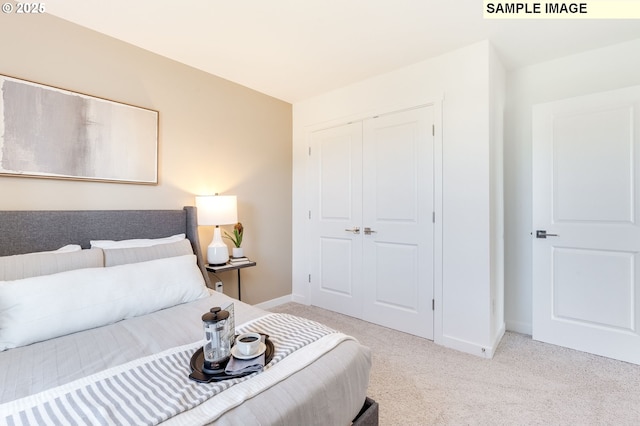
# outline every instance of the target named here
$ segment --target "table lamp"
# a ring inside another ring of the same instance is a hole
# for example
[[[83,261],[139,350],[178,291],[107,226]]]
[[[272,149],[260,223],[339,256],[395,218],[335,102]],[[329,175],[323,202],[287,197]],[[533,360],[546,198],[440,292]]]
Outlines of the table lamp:
[[[224,196],[216,194],[212,196],[196,196],[196,202],[198,225],[208,226],[213,225],[215,226],[213,238],[207,249],[207,260],[210,265],[221,265],[227,263],[229,256],[228,248],[223,241],[219,226],[237,223],[237,196]]]

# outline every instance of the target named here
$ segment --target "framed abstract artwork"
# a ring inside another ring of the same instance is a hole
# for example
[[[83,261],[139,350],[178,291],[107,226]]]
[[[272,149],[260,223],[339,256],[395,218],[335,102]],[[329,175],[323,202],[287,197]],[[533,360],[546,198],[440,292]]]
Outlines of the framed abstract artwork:
[[[131,183],[142,184],[158,184],[158,112],[156,111],[14,78],[0,75],[0,175]]]

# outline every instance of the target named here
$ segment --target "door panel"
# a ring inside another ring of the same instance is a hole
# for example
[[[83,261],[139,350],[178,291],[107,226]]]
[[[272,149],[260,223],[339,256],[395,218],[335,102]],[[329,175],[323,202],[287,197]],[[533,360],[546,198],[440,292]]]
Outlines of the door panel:
[[[327,294],[331,294],[338,297],[344,297],[351,298],[354,294],[354,284],[352,266],[355,259],[353,257],[353,241],[350,239],[320,237],[320,263],[319,290]],[[339,265],[342,267],[335,267]]]
[[[575,222],[580,221],[621,222],[631,222],[633,211],[633,140],[631,133],[633,126],[633,111],[630,105],[609,110],[591,111],[568,116],[555,117],[553,125],[554,197],[554,211],[555,221]]]
[[[375,243],[376,264],[388,263],[395,266],[391,268],[378,268],[375,283],[376,304],[392,309],[398,309],[414,313],[418,311],[418,267],[418,251],[416,245],[382,243]]]
[[[640,363],[640,281],[635,273],[640,249],[640,228],[638,224],[638,191],[640,187],[638,150],[640,143],[640,86],[539,105],[534,108],[533,135],[533,227],[559,236],[533,240],[533,335],[534,339],[635,363]]]
[[[310,158],[311,184],[310,218],[311,222],[311,248],[310,252],[312,280],[310,290],[311,301],[316,306],[357,317],[361,317],[362,295],[362,254],[361,235],[346,231],[360,225],[362,213],[362,131],[360,122],[319,131],[312,133],[311,148],[313,154]]]
[[[416,138],[419,136],[413,122],[404,122],[386,127],[382,122],[389,118],[379,118],[365,122],[365,136],[375,137],[364,149],[368,155],[366,171],[365,186],[373,187],[375,194],[376,220],[396,222],[401,221],[417,223],[417,209],[418,163]],[[375,129],[370,129],[374,124],[379,126]],[[375,182],[367,181],[375,178]]]
[[[320,218],[323,222],[351,220],[352,216],[352,195],[354,191],[360,191],[359,182],[354,182],[351,177],[354,158],[354,149],[359,156],[360,148],[353,144],[359,144],[358,139],[360,138],[359,131],[354,134],[350,133],[354,130],[349,128],[344,129],[333,129],[324,133],[316,135],[320,139],[317,144],[320,171],[319,175],[320,181]]]
[[[363,234],[364,278],[364,295],[363,316],[365,320],[427,338],[433,339],[433,225],[432,221],[433,203],[433,108],[426,107],[413,110],[386,115],[364,121],[363,174],[363,227],[368,227],[376,232],[369,235]]]
[[[623,329],[633,331],[633,325],[634,268],[635,256],[631,253],[606,251],[556,248],[553,252],[553,262],[554,266],[552,287],[553,307],[552,316],[560,320],[571,321],[588,327],[593,326]]]

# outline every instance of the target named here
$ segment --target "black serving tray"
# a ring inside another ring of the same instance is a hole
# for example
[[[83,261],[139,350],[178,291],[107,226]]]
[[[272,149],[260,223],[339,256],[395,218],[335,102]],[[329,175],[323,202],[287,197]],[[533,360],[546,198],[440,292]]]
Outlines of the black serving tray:
[[[191,356],[190,367],[192,371],[189,378],[195,381],[203,383],[215,382],[225,380],[242,377],[254,373],[252,372],[247,372],[236,374],[228,374],[224,372],[224,367],[226,366],[226,362],[222,365],[222,369],[221,373],[209,374],[203,371],[204,361],[204,357],[203,348],[201,347]],[[264,341],[266,346],[265,355],[265,365],[269,363],[273,358],[275,350],[274,346],[267,335]]]

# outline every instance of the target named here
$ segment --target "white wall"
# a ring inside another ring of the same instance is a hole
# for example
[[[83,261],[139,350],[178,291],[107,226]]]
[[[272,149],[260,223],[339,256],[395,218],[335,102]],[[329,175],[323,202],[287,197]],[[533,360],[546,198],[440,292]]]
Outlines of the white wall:
[[[491,250],[490,121],[490,63],[491,47],[488,42],[481,42],[465,48],[385,74],[294,104],[293,109],[293,254],[293,298],[298,302],[309,303],[307,245],[305,234],[307,222],[307,128],[324,123],[339,123],[377,113],[386,112],[434,102],[437,113],[442,115],[442,124],[436,131],[436,139],[443,144],[437,148],[441,154],[436,168],[443,171],[436,182],[437,192],[444,195],[441,200],[436,200],[438,222],[435,229],[442,234],[442,258],[435,275],[443,284],[436,283],[436,342],[480,355],[490,355],[497,342],[492,340],[498,333],[491,329]],[[493,65],[500,61],[493,57]]]
[[[507,101],[505,135],[505,285],[505,318],[508,330],[531,334],[532,314],[532,239],[530,235],[532,223],[532,151],[531,122],[532,106],[540,103],[640,84],[640,39],[530,66],[510,72],[507,76]]]
[[[506,71],[493,48],[490,52],[490,89],[490,156],[491,214],[491,301],[492,332],[491,341],[498,342],[501,338],[505,331],[504,314],[504,183],[504,115],[506,96]]]

